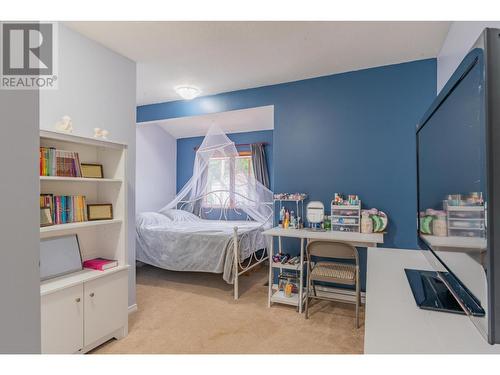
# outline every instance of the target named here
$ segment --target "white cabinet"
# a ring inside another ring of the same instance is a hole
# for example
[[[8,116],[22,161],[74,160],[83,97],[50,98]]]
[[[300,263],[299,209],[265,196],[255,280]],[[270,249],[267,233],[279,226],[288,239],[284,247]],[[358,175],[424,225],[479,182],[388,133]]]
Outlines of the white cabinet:
[[[83,283],[54,293],[43,296],[41,302],[41,338],[42,352],[49,354],[68,354],[77,352],[83,348],[83,320],[84,316]]]
[[[128,319],[128,296],[127,271],[123,272],[118,272],[104,278],[95,279],[84,284],[85,304],[84,320],[85,318],[84,341],[86,346],[90,345],[100,339],[104,334],[113,332],[121,328]]]
[[[83,137],[70,134],[40,130],[40,146],[59,149],[78,153],[80,161],[84,163],[95,163],[103,165],[104,178],[88,178],[53,176],[40,176],[40,193],[60,195],[84,195],[90,203],[112,203],[114,219],[110,220],[80,222],[54,225],[40,228],[40,238],[47,238],[70,234],[77,234],[82,259],[86,260],[98,257],[117,260],[119,266],[103,271],[86,269],[42,282],[40,286],[42,318],[41,324],[42,346],[42,353],[85,353],[112,338],[120,339],[128,334],[128,268],[127,239],[128,233],[127,210],[127,145],[122,143]]]
[[[77,274],[80,278],[78,284],[47,292],[41,296],[41,320],[42,354],[68,354],[88,351],[114,337],[119,339],[125,336],[128,330],[128,267],[120,269],[111,269],[107,271],[83,271]],[[55,288],[62,280],[49,281]],[[45,291],[52,285],[44,284]],[[66,280],[72,277],[68,276]]]

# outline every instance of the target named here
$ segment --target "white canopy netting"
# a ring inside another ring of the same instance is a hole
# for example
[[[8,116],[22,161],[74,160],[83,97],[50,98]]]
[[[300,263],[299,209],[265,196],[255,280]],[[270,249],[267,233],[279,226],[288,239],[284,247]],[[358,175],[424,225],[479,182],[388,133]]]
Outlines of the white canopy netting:
[[[173,200],[160,210],[160,213],[173,209],[182,209],[201,217],[217,219],[232,220],[250,219],[265,225],[271,225],[273,218],[273,192],[255,179],[250,159],[241,157],[237,150],[236,145],[214,124],[209,130],[202,143],[197,149],[193,169],[193,175]]]

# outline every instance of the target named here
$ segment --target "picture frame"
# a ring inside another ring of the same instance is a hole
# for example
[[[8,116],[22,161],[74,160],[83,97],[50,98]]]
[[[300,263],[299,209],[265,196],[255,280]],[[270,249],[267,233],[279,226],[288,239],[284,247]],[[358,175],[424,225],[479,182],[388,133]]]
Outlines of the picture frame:
[[[103,165],[101,164],[89,163],[81,163],[80,166],[81,166],[81,170],[82,178],[104,178],[103,169]]]
[[[40,208],[47,207],[47,206],[51,208],[52,211],[53,209],[53,194],[41,193],[40,196]]]
[[[88,221],[105,220],[109,220],[113,219],[113,209],[112,204],[87,204],[87,217]]]
[[[51,208],[50,206],[46,206],[44,207],[40,207],[40,227],[45,227],[54,225]]]

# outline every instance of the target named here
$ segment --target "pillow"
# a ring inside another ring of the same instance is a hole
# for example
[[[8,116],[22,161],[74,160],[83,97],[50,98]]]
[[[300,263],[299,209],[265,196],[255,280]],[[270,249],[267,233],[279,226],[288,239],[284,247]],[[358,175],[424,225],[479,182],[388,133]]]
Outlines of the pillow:
[[[170,218],[166,216],[156,212],[145,212],[137,215],[136,220],[136,227],[153,226],[165,226],[172,222]]]
[[[178,209],[169,209],[161,212],[164,215],[168,218],[174,221],[198,221],[199,219],[197,216],[190,212]]]

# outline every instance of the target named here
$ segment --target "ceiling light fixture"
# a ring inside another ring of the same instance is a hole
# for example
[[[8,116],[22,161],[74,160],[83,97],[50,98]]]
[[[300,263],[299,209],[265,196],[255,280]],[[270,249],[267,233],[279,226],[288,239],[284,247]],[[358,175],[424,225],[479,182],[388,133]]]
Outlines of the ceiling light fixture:
[[[175,87],[175,90],[179,96],[186,100],[191,100],[195,98],[200,95],[201,91],[199,88],[192,86],[187,86],[183,85],[185,86],[179,86]]]

